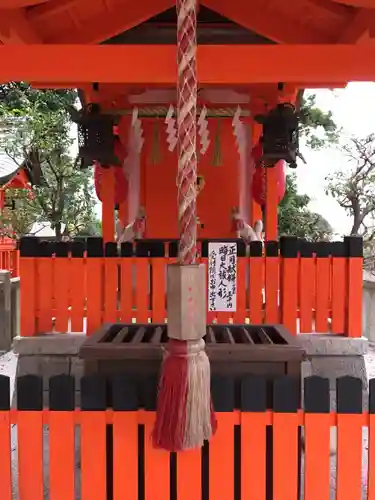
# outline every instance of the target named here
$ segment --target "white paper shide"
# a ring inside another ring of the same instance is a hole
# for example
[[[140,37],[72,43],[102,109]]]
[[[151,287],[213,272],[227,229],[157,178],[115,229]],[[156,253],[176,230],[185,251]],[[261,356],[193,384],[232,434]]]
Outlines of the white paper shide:
[[[237,279],[237,247],[236,243],[221,242],[210,242],[209,247],[208,272],[208,305],[209,311],[227,312],[236,311]]]

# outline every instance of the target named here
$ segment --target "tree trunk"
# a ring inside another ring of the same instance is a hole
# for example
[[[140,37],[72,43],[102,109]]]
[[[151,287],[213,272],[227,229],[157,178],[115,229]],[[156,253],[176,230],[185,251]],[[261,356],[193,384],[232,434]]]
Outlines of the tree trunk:
[[[55,224],[55,233],[56,239],[57,241],[61,241],[62,235],[62,230],[61,223],[59,222]]]
[[[352,200],[351,199],[352,204],[353,218],[353,223],[352,227],[351,232],[350,234],[354,236],[357,235],[362,224],[364,218],[364,214],[361,212],[360,207],[359,201],[356,199]]]
[[[358,234],[362,221],[358,219],[355,219],[353,223],[352,229],[350,234],[354,236]]]

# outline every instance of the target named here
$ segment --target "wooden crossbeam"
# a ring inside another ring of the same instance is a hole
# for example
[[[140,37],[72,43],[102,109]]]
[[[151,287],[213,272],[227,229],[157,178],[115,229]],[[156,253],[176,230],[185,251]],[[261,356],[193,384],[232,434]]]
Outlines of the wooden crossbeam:
[[[327,82],[368,81],[375,80],[375,65],[370,62],[375,60],[375,47],[355,45],[288,45],[212,46],[208,45],[198,47],[198,77],[201,85],[217,84],[222,85],[245,85],[253,83],[290,82],[307,82],[311,85]],[[165,86],[176,84],[176,50],[174,46],[115,46],[91,45],[87,46],[61,45],[2,45],[0,49],[0,81],[21,80],[46,83],[51,82],[89,82],[143,84]]]

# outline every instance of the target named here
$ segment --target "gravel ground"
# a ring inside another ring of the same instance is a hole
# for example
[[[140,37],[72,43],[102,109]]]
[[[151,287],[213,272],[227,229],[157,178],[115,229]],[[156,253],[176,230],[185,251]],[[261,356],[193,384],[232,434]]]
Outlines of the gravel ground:
[[[17,356],[11,351],[0,356],[0,374],[9,376],[11,380],[11,394],[13,394],[16,370],[17,362]],[[19,500],[17,488],[17,428],[13,425],[11,435],[12,457],[13,493],[13,500]],[[367,429],[363,430],[363,457],[362,480],[362,498],[354,498],[350,500],[366,500],[367,496],[367,479],[368,457],[368,436]],[[370,345],[368,353],[365,358],[368,378],[375,378],[375,345]],[[330,500],[336,500],[335,484],[336,482],[336,455],[331,455],[331,491]],[[44,500],[49,500],[48,475],[48,468],[46,465],[45,470],[45,479]],[[80,500],[79,488],[80,476],[78,458],[77,463],[76,500]],[[48,448],[47,443],[49,431],[45,430],[44,439],[46,443],[45,447],[45,464],[48,464]],[[304,499],[303,492],[300,500]],[[303,490],[303,476],[302,478],[302,492]]]

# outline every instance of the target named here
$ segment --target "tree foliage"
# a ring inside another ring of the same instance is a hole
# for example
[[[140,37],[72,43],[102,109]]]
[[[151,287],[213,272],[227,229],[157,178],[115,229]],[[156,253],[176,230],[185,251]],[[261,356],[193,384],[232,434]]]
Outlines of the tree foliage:
[[[24,116],[27,112],[29,108],[35,107],[41,112],[59,112],[65,110],[67,106],[72,105],[76,102],[78,95],[76,91],[70,89],[66,90],[44,89],[36,89],[24,82],[10,82],[0,85],[0,116],[6,116],[10,115],[19,116]]]
[[[299,194],[297,190],[296,177],[294,173],[287,175],[286,182],[286,193],[279,206],[278,218],[279,226],[279,232],[280,236],[285,236],[290,235],[305,238],[310,241],[321,241],[330,240],[333,231],[331,227],[324,217],[317,213],[311,211],[308,207],[311,198],[305,194]]]
[[[292,235],[307,239],[311,241],[318,241],[329,240],[332,236],[332,229],[330,225],[323,216],[309,209],[310,197],[305,194],[299,194],[298,192],[295,173],[287,175],[286,182],[286,192],[284,197],[279,206],[279,235]],[[302,97],[300,109],[300,136],[305,139],[308,147],[317,150],[337,142],[340,131],[334,120],[331,112],[325,112],[316,106],[316,95],[311,94],[306,97]]]
[[[338,170],[327,177],[327,193],[331,194],[334,198],[352,219],[351,235],[362,235],[368,240],[374,239],[375,233],[375,135],[371,134],[363,138],[352,137],[344,144],[340,145],[340,149],[347,158],[348,162],[345,169]]]
[[[35,222],[49,222],[56,235],[57,240],[61,238],[63,229],[70,234],[74,234],[84,229],[95,221],[95,203],[92,186],[92,174],[91,170],[81,171],[76,167],[71,152],[73,140],[70,136],[71,121],[66,106],[73,104],[77,97],[75,92],[68,90],[43,90],[31,89],[26,83],[12,83],[0,87],[0,117],[5,131],[2,135],[2,149],[16,164],[30,167],[36,182],[32,189],[32,194],[8,191],[9,198],[16,199],[16,213],[10,217],[23,219],[24,223],[13,221],[13,227],[19,235],[24,234],[25,229]]]
[[[331,111],[325,112],[316,106],[316,94],[310,94],[310,95],[302,97],[299,113],[300,113],[300,133],[301,137],[305,138],[308,147],[316,150],[327,146],[333,143],[337,143],[340,135],[341,130],[334,121]]]

